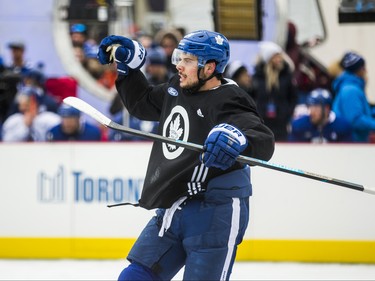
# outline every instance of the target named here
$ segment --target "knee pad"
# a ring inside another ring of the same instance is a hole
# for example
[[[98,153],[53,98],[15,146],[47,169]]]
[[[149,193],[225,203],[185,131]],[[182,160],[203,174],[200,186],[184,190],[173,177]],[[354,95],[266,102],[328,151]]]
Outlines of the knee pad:
[[[157,281],[161,280],[156,274],[152,272],[152,270],[140,264],[136,263],[133,262],[121,272],[118,278],[118,281],[127,281],[132,280],[137,281],[135,280],[144,281]]]

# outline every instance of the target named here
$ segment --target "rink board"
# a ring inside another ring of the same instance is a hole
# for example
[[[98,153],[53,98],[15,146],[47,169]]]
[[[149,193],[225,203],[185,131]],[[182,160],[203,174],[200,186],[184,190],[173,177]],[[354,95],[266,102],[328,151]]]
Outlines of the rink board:
[[[125,257],[143,227],[155,212],[129,206],[113,208],[106,208],[107,204],[129,201],[136,202],[139,198],[151,148],[151,143],[62,143],[38,144],[0,144],[0,165],[1,176],[0,203],[0,258],[81,258],[104,259]],[[238,250],[237,261],[294,261],[375,263],[375,225],[372,218],[375,213],[375,196],[336,186],[259,167],[252,167],[253,194],[251,201],[251,220],[244,239]],[[369,186],[373,183],[372,163],[375,158],[375,145],[328,145],[278,144],[272,162]]]

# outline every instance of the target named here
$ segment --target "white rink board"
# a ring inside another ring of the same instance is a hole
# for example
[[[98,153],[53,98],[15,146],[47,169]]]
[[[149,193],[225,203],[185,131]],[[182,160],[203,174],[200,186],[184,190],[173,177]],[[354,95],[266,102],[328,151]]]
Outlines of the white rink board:
[[[135,183],[143,180],[151,147],[149,143],[139,143],[130,145],[116,144],[69,143],[65,144],[36,144],[0,144],[1,158],[0,162],[1,178],[0,200],[2,211],[0,215],[0,224],[3,226],[0,231],[0,236],[7,237],[136,237],[142,227],[148,220],[153,213],[132,206],[112,208],[106,208],[107,204],[118,203],[124,201],[136,202],[142,186],[135,186],[130,194],[127,184],[129,180]],[[115,201],[105,195],[112,192],[114,180],[120,188],[123,183],[123,196],[119,195],[115,198],[125,200]],[[108,182],[107,191],[105,186],[101,186],[101,198],[97,195],[92,198],[90,190],[91,182],[94,183],[95,194],[99,189],[99,182]],[[41,184],[41,176],[44,176],[43,184]],[[80,196],[76,198],[78,189]]]
[[[0,156],[1,186],[0,193],[0,237],[72,237],[135,238],[154,212],[130,206],[107,208],[106,205],[123,201],[135,202],[139,197],[152,143],[66,143],[0,144]],[[372,218],[375,213],[375,196],[365,193],[259,167],[252,168],[253,194],[251,201],[251,221],[245,237],[260,239],[304,239],[347,240],[375,240],[375,225]],[[345,145],[277,144],[275,153],[271,162],[369,186],[375,183],[373,168],[375,153],[375,145]],[[90,193],[93,186],[94,194]]]
[[[247,233],[252,237],[264,239],[275,239],[360,240],[375,240],[375,225],[372,218],[375,213],[375,196],[370,194],[322,182],[258,167],[254,167],[253,172],[253,193],[251,209],[252,220]],[[373,163],[375,159],[375,145],[341,144],[318,145],[312,144],[278,144],[274,155],[270,162],[281,164],[326,176],[374,188],[375,182]]]

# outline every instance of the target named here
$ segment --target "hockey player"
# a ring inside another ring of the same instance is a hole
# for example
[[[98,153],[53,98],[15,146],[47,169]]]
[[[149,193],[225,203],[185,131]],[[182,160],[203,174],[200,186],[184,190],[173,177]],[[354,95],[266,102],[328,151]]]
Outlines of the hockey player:
[[[171,60],[176,66],[178,73],[166,83],[155,86],[150,86],[140,70],[145,61],[145,49],[137,42],[124,37],[111,35],[103,39],[100,45],[98,57],[102,65],[116,61],[119,75],[116,84],[118,92],[129,113],[141,119],[159,121],[159,134],[174,139],[204,144],[205,151],[202,155],[177,146],[164,143],[154,143],[152,150],[139,205],[147,209],[157,208],[156,214],[146,226],[132,248],[127,258],[132,263],[120,273],[119,280],[171,280],[184,265],[184,280],[229,280],[236,253],[237,247],[241,242],[249,221],[249,198],[252,193],[249,167],[234,160],[240,153],[265,160],[270,160],[274,150],[274,138],[272,133],[263,123],[257,112],[255,102],[234,83],[223,79],[222,75],[229,60],[230,52],[228,40],[220,33],[202,30],[185,35],[174,52]]]
[[[309,110],[309,114],[300,117],[294,120],[291,124],[291,131],[289,135],[289,140],[295,142],[311,142],[315,143],[338,142],[352,142],[352,130],[350,125],[346,120],[341,117],[338,117],[331,109],[332,100],[330,92],[326,89],[318,88],[310,93],[307,99],[307,105]]]
[[[58,110],[58,113],[61,117],[61,122],[49,130],[46,137],[48,141],[54,142],[55,141],[102,141],[101,132],[99,128],[83,119],[81,119],[81,115],[80,111],[70,106],[65,104],[61,104]]]

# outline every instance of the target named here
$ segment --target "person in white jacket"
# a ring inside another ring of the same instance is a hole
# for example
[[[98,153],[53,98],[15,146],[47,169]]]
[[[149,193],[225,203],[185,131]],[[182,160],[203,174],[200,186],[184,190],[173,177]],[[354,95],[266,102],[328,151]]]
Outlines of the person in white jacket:
[[[17,93],[17,99],[19,112],[10,115],[5,121],[2,128],[2,141],[7,142],[41,141],[46,141],[46,134],[49,129],[60,123],[61,117],[55,113],[47,111],[43,111],[39,105],[40,100],[40,96],[36,87],[24,87]]]

